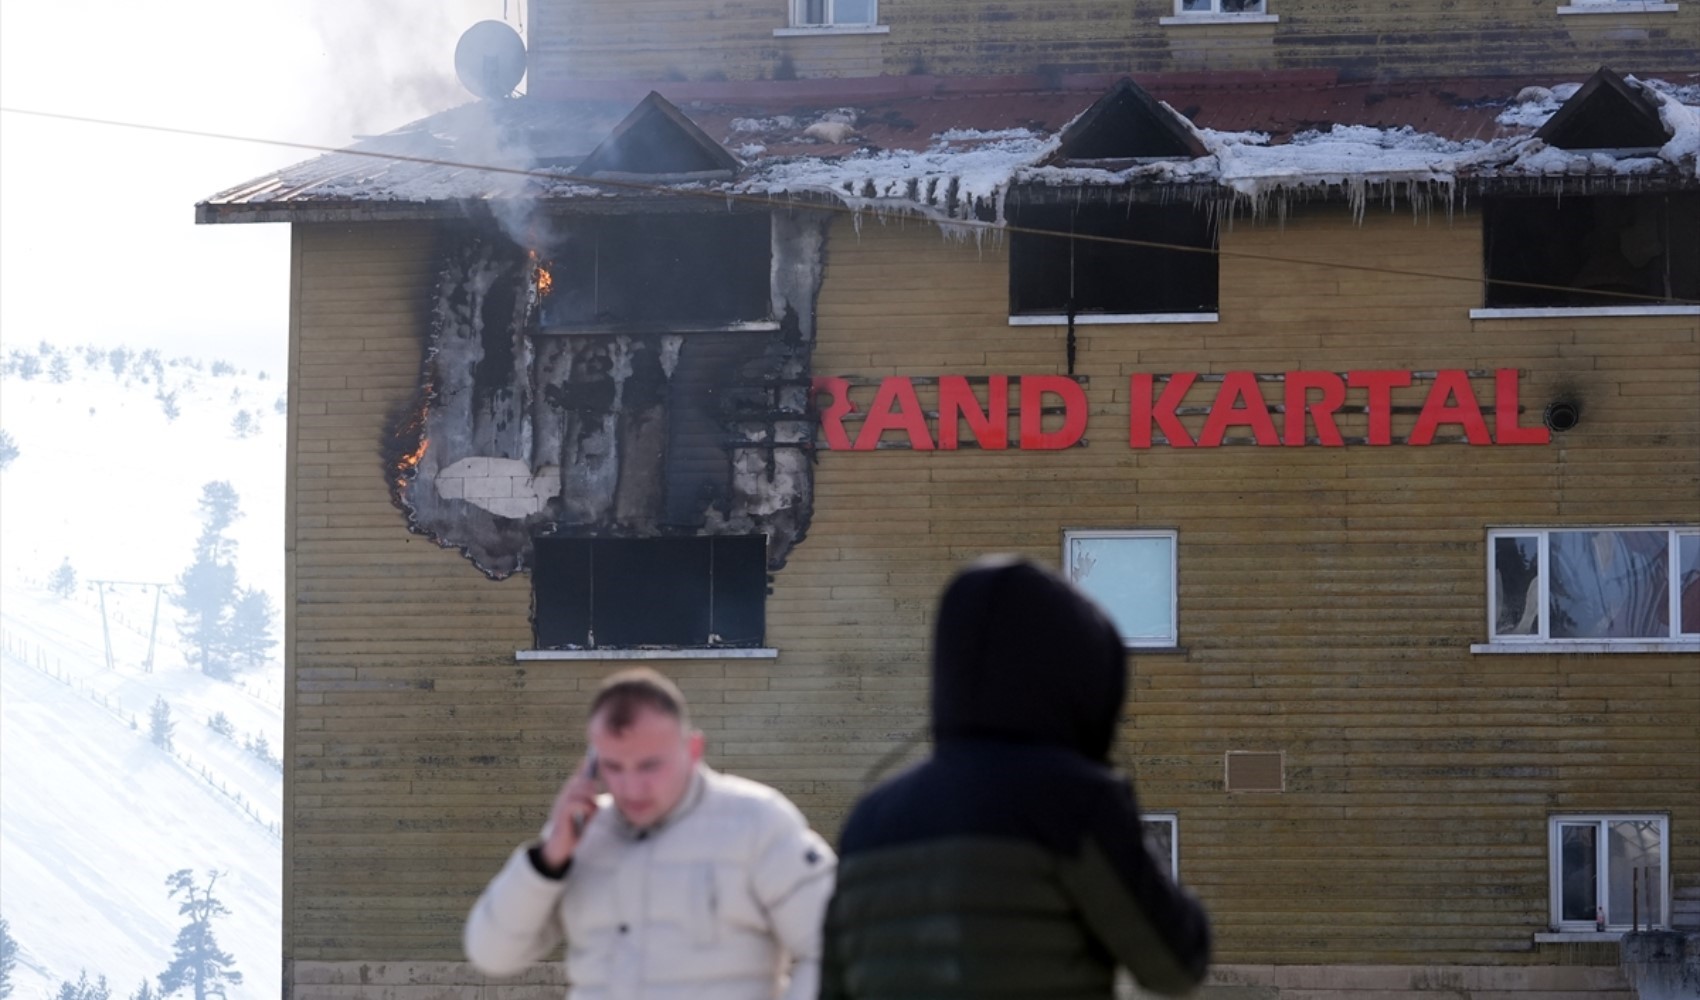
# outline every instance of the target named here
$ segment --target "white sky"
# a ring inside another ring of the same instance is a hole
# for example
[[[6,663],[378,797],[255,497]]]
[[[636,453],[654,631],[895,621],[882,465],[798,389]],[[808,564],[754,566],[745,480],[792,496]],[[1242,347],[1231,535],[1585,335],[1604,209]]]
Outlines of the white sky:
[[[195,226],[193,205],[218,191],[312,155],[298,150],[0,113],[0,343],[122,344],[219,359],[282,374],[287,353],[288,227],[284,224]],[[383,131],[470,99],[453,74],[453,50],[460,34],[478,20],[505,18],[518,27],[521,0],[310,0],[268,5],[190,0],[82,0],[73,4],[8,0],[0,10],[0,106],[286,141],[341,145],[357,134]]]

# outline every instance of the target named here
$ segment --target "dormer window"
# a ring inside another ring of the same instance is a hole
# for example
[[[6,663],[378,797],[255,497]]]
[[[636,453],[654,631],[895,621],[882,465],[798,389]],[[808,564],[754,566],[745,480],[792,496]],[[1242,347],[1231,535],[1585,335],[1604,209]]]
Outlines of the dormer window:
[[[874,26],[877,22],[877,0],[792,0],[792,26],[799,28],[864,28]]]

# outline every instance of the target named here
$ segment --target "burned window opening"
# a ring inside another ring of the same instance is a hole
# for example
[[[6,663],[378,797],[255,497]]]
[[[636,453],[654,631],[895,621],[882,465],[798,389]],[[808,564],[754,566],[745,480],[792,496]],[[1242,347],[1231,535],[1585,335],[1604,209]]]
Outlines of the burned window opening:
[[[1700,299],[1700,193],[1580,196],[1563,198],[1491,197],[1484,201],[1485,305],[1491,308],[1633,306]]]
[[[512,381],[515,357],[515,339],[523,334],[516,329],[515,314],[520,305],[521,283],[525,280],[522,267],[513,267],[505,270],[483,302],[480,332],[482,355],[474,365],[473,383],[477,392],[486,398],[509,387]]]
[[[770,217],[759,212],[673,216],[622,216],[589,218],[573,224],[550,252],[551,291],[541,300],[541,322],[544,328],[600,327],[639,330],[728,327],[740,323],[772,320],[770,284],[772,244]]]
[[[542,326],[539,304],[562,267],[519,248],[490,225],[446,225],[416,393],[392,417],[380,449],[393,499],[411,530],[460,551],[491,579],[534,566],[533,536],[541,531],[580,536],[657,537],[765,535],[767,569],[778,570],[806,533],[812,516],[812,400],[808,391],[815,311],[829,214],[795,211],[737,218],[759,220],[762,311],[782,321],[677,332],[666,323],[644,324],[629,332]],[[724,216],[696,214],[664,220],[683,230],[704,219],[711,236]],[[760,415],[748,403],[755,397],[764,401]],[[716,251],[737,253],[737,242]]]
[[[535,540],[536,564],[533,574],[533,622],[537,649],[561,649],[760,647],[764,641],[767,580],[766,537],[756,536],[629,538],[576,538],[540,537]]]
[[[1061,316],[1214,312],[1218,305],[1218,267],[1215,220],[1207,205],[1128,203],[1122,206],[1027,203],[1011,210],[1010,267],[1010,314]]]

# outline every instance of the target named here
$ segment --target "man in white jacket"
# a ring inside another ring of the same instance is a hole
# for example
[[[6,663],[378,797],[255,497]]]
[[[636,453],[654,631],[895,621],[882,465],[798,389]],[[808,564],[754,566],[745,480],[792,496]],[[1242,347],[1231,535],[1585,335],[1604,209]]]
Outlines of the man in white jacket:
[[[833,888],[834,855],[791,802],[771,787],[714,771],[702,763],[703,735],[691,728],[684,699],[672,682],[651,669],[618,672],[606,680],[591,704],[588,732],[591,755],[561,789],[539,840],[519,846],[473,907],[463,938],[469,961],[488,975],[512,975],[547,957],[564,942],[569,1000],[813,1000],[818,988],[822,919]]]

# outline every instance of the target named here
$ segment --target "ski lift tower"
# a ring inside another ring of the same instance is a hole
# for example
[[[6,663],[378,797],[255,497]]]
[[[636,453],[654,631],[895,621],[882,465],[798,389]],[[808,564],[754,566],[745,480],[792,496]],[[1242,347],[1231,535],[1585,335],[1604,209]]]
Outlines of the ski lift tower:
[[[109,671],[116,669],[111,639],[106,599],[107,588],[127,587],[149,588],[153,588],[155,597],[147,651],[143,666],[145,672],[152,672],[156,645],[160,600],[165,584],[154,582],[99,580],[87,581],[95,586],[99,595],[102,622],[105,662]]]

